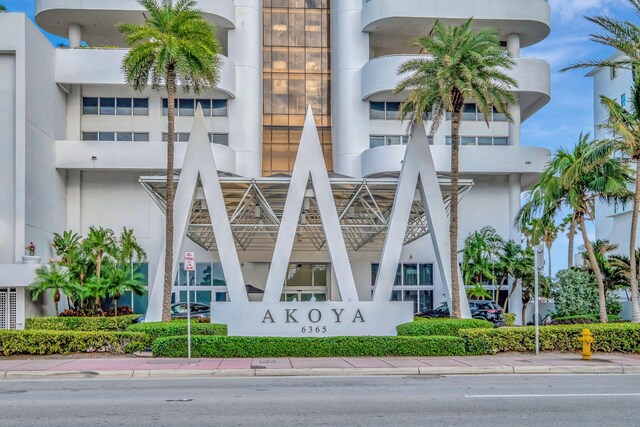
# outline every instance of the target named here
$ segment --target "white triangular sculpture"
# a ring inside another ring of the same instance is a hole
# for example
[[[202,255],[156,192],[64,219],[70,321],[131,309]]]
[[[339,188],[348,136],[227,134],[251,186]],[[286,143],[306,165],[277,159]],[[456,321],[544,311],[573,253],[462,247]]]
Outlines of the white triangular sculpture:
[[[201,181],[205,198],[209,211],[221,263],[227,284],[228,295],[231,301],[244,302],[248,300],[242,272],[232,233],[214,158],[201,106],[199,104],[195,116],[174,200],[174,243],[173,247],[174,257],[173,264],[174,280],[176,274],[181,251],[187,238],[187,232],[190,219],[190,215],[196,192],[199,176]],[[161,320],[162,310],[164,267],[165,251],[163,248],[160,258],[154,282],[149,294],[149,303],[145,321],[150,322]]]
[[[311,107],[309,106],[293,171],[275,248],[263,299],[264,302],[276,302],[280,300],[290,259],[309,178],[311,178],[327,243],[328,250],[342,301],[359,301],[354,279],[332,191],[321,145]]]
[[[375,286],[374,301],[389,301],[392,295],[394,279],[400,261],[402,248],[417,185],[419,189],[426,214],[437,263],[442,282],[445,286],[446,298],[451,305],[451,264],[449,256],[450,248],[449,237],[447,231],[449,229],[448,218],[431,151],[423,124],[419,123],[415,127],[407,147],[400,176],[386,238],[382,253]],[[462,317],[470,319],[471,315],[461,275],[458,268],[458,277],[460,285],[460,301]]]

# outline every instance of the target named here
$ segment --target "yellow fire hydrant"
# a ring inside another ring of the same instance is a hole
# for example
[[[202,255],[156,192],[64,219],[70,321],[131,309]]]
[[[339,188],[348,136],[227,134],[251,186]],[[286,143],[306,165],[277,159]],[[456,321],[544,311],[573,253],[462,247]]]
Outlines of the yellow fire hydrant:
[[[583,329],[581,337],[579,339],[582,343],[582,360],[591,360],[592,356],[592,349],[591,347],[595,340],[594,339],[589,329]]]

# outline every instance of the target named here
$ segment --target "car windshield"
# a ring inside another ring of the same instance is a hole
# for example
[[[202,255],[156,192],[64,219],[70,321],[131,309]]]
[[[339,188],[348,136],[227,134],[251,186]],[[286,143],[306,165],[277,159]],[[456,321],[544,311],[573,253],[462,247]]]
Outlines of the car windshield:
[[[181,304],[173,306],[171,310],[172,314],[183,314],[187,312],[186,304]],[[193,307],[192,310],[193,312]]]
[[[447,303],[445,303],[435,309],[436,311],[441,312],[448,312],[448,307]]]

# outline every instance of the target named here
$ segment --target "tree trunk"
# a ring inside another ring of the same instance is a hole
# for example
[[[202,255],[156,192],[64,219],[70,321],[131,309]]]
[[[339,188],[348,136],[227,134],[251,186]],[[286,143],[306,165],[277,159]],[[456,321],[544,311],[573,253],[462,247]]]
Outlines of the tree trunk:
[[[166,184],[167,188],[166,193],[166,228],[164,278],[163,291],[163,298],[162,321],[168,323],[171,319],[171,299],[173,284],[173,242],[174,202],[174,160],[175,126],[175,70],[174,65],[169,64],[167,72],[168,117],[167,171]]]
[[[458,253],[457,243],[458,237],[458,213],[459,169],[459,131],[461,119],[461,109],[463,104],[462,99],[459,103],[460,107],[455,109],[452,113],[451,134],[451,176],[450,223],[450,251],[451,273],[451,302],[452,306],[451,315],[452,318],[461,318],[460,295],[460,287],[458,271],[458,261],[457,257]],[[460,94],[455,95],[461,98]]]
[[[573,268],[574,264],[574,242],[576,231],[576,220],[572,219],[568,236],[569,243],[568,244],[568,268]]]
[[[596,259],[595,253],[592,245],[588,237],[584,217],[580,217],[580,227],[587,254],[598,283],[599,306],[600,318],[601,323],[607,323],[608,321],[606,307],[606,297],[604,285],[601,271]]]
[[[552,275],[552,271],[551,252],[551,245],[547,245],[548,261],[548,276],[551,280]]]
[[[101,277],[101,267],[103,254],[101,250],[99,250],[96,259],[96,277],[99,278]]]
[[[54,293],[54,297],[55,313],[56,317],[60,316],[59,315],[59,307],[60,295],[60,291],[58,290],[57,289]]]
[[[117,317],[118,315],[118,299],[115,299],[114,297],[114,317]]]
[[[630,275],[629,279],[630,285],[632,312],[632,322],[640,322],[640,307],[638,304],[638,271],[637,262],[635,254],[636,250],[636,237],[638,222],[638,211],[640,208],[640,165],[636,161],[636,173],[635,188],[632,215],[629,250],[630,266]]]

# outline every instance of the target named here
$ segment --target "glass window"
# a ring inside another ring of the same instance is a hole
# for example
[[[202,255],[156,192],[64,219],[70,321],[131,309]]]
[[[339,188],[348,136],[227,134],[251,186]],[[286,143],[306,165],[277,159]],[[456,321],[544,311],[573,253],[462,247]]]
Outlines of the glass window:
[[[491,146],[493,143],[493,139],[490,137],[478,137],[478,145],[481,146]]]
[[[83,132],[82,136],[82,140],[85,141],[98,141],[98,132]]]
[[[433,145],[434,143],[434,138],[430,136],[428,136],[427,139],[428,139],[428,143],[429,145]]]
[[[402,282],[402,265],[398,265],[395,278],[394,281],[394,286],[401,286]]]
[[[131,132],[118,132],[117,134],[117,138],[116,138],[118,142],[131,142],[133,136]]]
[[[319,286],[323,287],[328,285],[328,266],[325,264],[317,264],[312,266],[314,286]]]
[[[311,266],[307,264],[289,264],[289,270],[287,276],[287,286],[312,286],[312,276],[313,274]]]
[[[433,264],[420,264],[419,269],[419,286],[433,286]]]
[[[450,136],[446,136],[448,137],[445,137],[445,144],[447,145],[451,145],[452,138]]]
[[[385,145],[385,137],[383,136],[370,136],[370,148],[380,147]]]
[[[136,142],[149,142],[149,133],[134,133],[134,138],[132,139]]]
[[[100,115],[115,115],[115,98],[100,98]]]
[[[215,301],[218,302],[224,302],[228,301],[227,294],[227,292],[216,292],[215,295]]]
[[[200,99],[196,100],[196,108],[198,105],[202,107],[204,117],[210,117],[211,115],[211,100],[209,99]]]
[[[498,111],[494,106],[493,108],[493,121],[507,121],[507,117],[506,114],[498,112]]]
[[[418,302],[419,310],[422,312],[427,310],[431,310],[433,307],[433,291],[429,290],[419,290],[418,292],[419,304]]]
[[[99,132],[99,141],[115,141],[115,132]]]
[[[133,115],[141,116],[145,116],[148,115],[149,107],[149,99],[147,98],[133,98]]]
[[[196,263],[196,272],[195,270],[196,278],[196,286],[212,286],[212,274],[213,272],[211,263]]]
[[[394,291],[396,290],[392,291],[391,301],[402,301],[402,291]]]
[[[83,100],[83,114],[90,115],[97,115],[98,113],[98,98],[96,97],[84,97]]]
[[[228,101],[223,99],[224,100],[212,100],[212,115],[215,117],[227,117],[228,115]]]
[[[226,286],[226,281],[224,273],[221,264],[213,264],[213,286]]]
[[[370,102],[370,119],[377,120],[384,120],[385,118],[385,103],[383,102]]]
[[[386,105],[386,119],[389,120],[400,120],[401,116],[400,109],[400,102],[387,102]]]
[[[621,97],[621,105],[622,107],[626,107],[626,94],[622,94]]]
[[[403,267],[404,279],[403,286],[418,286],[418,268],[417,264],[404,264]]]
[[[195,107],[195,101],[192,99],[180,99],[179,102],[179,115],[182,116],[192,116],[194,115]]]
[[[407,145],[409,141],[410,137],[408,135],[404,135],[403,137],[402,135],[402,143],[403,145]]]
[[[407,290],[403,291],[403,301],[412,301],[414,304],[414,313],[419,311],[418,296],[418,291],[416,290]]]
[[[212,298],[212,292],[210,291],[204,291],[200,290],[196,292],[196,302],[202,304],[210,305]]]
[[[506,137],[495,137],[494,140],[494,145],[497,146],[507,146],[508,144],[508,138]]]
[[[476,145],[476,138],[474,137],[462,137],[461,140],[461,145]]]
[[[386,139],[386,144],[389,145],[400,145],[401,141],[401,137],[399,136],[387,136]]]
[[[467,103],[469,104],[464,104],[462,116],[463,120],[468,121],[475,121],[476,119],[476,105],[472,103]]]
[[[117,102],[116,114],[119,115],[132,115],[132,99],[130,98],[117,98],[116,102]]]
[[[228,146],[229,144],[228,134],[222,134],[210,133],[209,136],[210,142],[214,144],[218,144]]]
[[[375,286],[378,272],[379,268],[379,264],[371,264],[371,286]]]

